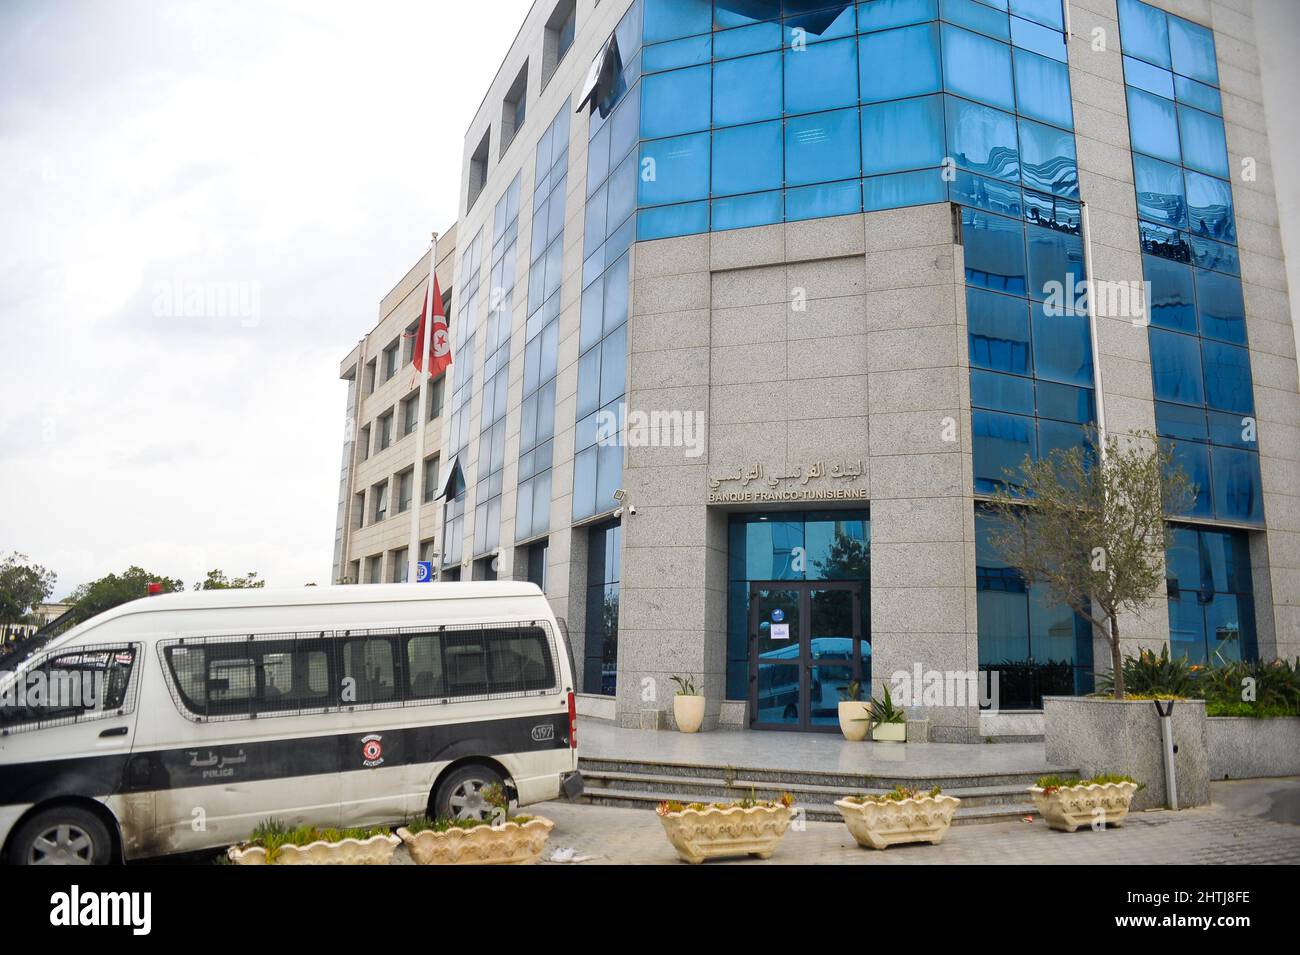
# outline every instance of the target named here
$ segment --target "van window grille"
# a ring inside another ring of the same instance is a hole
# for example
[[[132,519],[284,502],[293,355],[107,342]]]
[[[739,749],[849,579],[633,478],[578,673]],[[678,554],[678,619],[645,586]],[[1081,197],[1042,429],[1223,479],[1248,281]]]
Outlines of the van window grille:
[[[546,621],[518,622],[277,634],[236,634],[160,640],[158,650],[169,691],[182,716],[197,722],[304,715],[326,712],[392,708],[551,694],[560,691],[554,632]]]
[[[0,732],[4,735],[123,716],[134,712],[138,697],[141,667],[136,666],[142,649],[139,643],[89,644],[48,654],[6,681],[0,691]]]

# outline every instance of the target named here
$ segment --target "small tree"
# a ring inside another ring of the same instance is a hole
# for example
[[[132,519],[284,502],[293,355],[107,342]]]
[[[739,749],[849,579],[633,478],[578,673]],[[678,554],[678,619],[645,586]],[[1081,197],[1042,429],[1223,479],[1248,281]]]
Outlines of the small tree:
[[[1043,460],[1024,459],[1019,474],[1007,471],[1007,482],[990,504],[996,518],[989,542],[998,556],[1028,582],[1045,584],[1052,598],[1067,605],[1105,639],[1110,647],[1115,699],[1125,698],[1119,613],[1136,610],[1156,593],[1165,580],[1165,555],[1172,542],[1172,532],[1165,519],[1166,513],[1186,513],[1197,493],[1184,470],[1174,462],[1171,448],[1148,432],[1139,432],[1124,442],[1111,435],[1102,452],[1094,432],[1088,432],[1086,446],[1054,450]]]
[[[25,622],[35,607],[49,598],[55,585],[56,575],[51,571],[30,561],[25,555],[14,553],[0,560],[0,623],[18,623]]]
[[[78,620],[84,620],[128,601],[147,596],[148,585],[155,582],[160,584],[163,594],[184,590],[183,581],[153,574],[137,566],[131,566],[121,574],[109,574],[99,579],[78,586],[68,599]]]
[[[194,590],[241,589],[251,589],[262,588],[266,585],[264,580],[260,580],[257,572],[250,572],[244,577],[238,577],[228,578],[222,570],[215,569],[208,572],[205,579],[194,586]]]

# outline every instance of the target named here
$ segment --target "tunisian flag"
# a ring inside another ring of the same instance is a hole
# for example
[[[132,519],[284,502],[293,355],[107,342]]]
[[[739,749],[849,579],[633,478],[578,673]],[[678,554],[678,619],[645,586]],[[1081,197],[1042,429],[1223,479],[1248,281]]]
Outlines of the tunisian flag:
[[[430,366],[427,372],[432,376],[437,375],[453,363],[450,346],[448,326],[443,306],[442,295],[435,275],[433,279],[433,307],[432,336],[430,347]],[[422,310],[415,340],[413,361],[417,369],[424,371],[423,364],[428,304],[426,295],[426,303]]]

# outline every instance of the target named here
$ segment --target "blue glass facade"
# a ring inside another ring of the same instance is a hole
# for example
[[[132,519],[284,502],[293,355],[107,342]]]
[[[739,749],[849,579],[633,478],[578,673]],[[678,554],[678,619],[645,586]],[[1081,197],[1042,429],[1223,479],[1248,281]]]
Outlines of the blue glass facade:
[[[1171,657],[1185,656],[1193,663],[1219,664],[1231,661],[1258,659],[1251,566],[1247,536],[1241,532],[1200,527],[1181,526],[1174,529],[1174,542],[1167,555],[1167,575],[1170,627]]]
[[[481,248],[482,234],[481,229],[465,247],[458,272],[459,304],[452,327],[456,342],[451,373],[454,383],[448,409],[449,419],[448,468],[457,460],[464,476],[464,452],[469,444],[469,422],[474,383],[475,331],[474,321],[480,297]],[[449,568],[458,565],[462,559],[468,479],[465,474],[465,485],[444,503],[442,565]]]
[[[1149,339],[1158,431],[1199,489],[1188,517],[1261,525],[1263,518],[1253,394],[1229,171],[1213,32],[1136,0],[1119,0],[1119,12],[1145,281],[1150,284]]]

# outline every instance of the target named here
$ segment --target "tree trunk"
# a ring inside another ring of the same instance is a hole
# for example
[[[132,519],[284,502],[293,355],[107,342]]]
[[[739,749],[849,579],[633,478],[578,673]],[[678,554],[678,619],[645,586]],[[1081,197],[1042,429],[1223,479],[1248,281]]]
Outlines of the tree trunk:
[[[1116,614],[1109,614],[1110,632],[1109,636],[1114,680],[1114,699],[1119,700],[1125,699],[1125,687],[1123,669],[1123,660],[1120,642],[1120,632]]]

